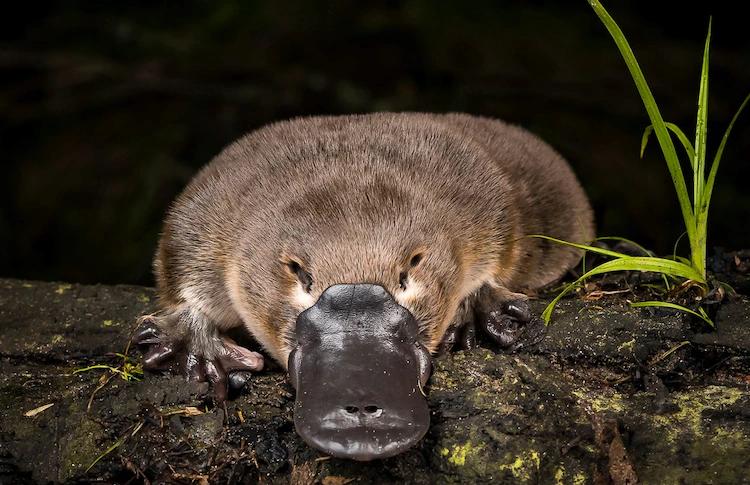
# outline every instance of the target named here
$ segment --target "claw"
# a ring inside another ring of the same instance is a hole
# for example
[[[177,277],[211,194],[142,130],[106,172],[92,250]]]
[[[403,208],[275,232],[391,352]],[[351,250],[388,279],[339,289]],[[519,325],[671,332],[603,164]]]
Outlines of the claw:
[[[220,366],[217,361],[205,361],[205,371],[207,379],[211,385],[217,402],[221,403],[226,401],[228,392],[227,374]]]
[[[158,328],[151,323],[147,323],[139,332],[134,335],[133,340],[137,345],[148,345],[154,343],[158,343],[159,333]]]
[[[155,345],[160,343],[161,341],[159,337],[155,337],[151,338],[148,338],[140,340],[136,342],[135,343],[140,346]]]
[[[444,336],[439,348],[439,354],[443,355],[449,353],[454,347],[458,338],[460,327],[451,325],[453,326],[448,328]]]
[[[189,353],[186,358],[186,364],[187,376],[189,380],[197,382],[206,382],[207,380],[206,372],[205,367],[205,362],[203,358],[199,357],[192,353]]]
[[[466,350],[470,350],[476,347],[476,329],[474,324],[471,323],[464,326],[463,331],[461,335],[459,345],[461,349]]]
[[[507,302],[504,307],[504,313],[512,318],[525,323],[530,321],[533,316],[527,301],[523,300],[512,300],[514,301]]]
[[[158,345],[148,351],[144,357],[143,362],[144,368],[151,369],[159,369],[163,363],[175,354],[179,350],[172,344],[167,344]]]

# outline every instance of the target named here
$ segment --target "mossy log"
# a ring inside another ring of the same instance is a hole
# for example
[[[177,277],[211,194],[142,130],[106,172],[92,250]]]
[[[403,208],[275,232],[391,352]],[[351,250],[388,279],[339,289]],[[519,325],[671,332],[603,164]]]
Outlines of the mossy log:
[[[491,481],[498,483],[621,483],[637,479],[644,483],[742,483],[750,469],[750,299],[740,295],[720,308],[716,333],[696,333],[681,314],[632,309],[617,297],[587,303],[573,298],[562,302],[544,341],[528,353],[507,354],[485,347],[437,357],[428,390],[433,425],[424,440],[411,451],[387,460],[359,463],[329,458],[307,447],[296,434],[291,419],[294,392],[281,370],[272,368],[254,377],[246,393],[217,408],[204,396],[206,389],[173,375],[147,375],[141,380],[125,380],[121,374],[102,367],[74,373],[95,364],[135,372],[137,367],[122,367],[122,356],[138,316],[154,310],[153,289],[129,286],[91,286],[0,279],[0,483],[151,481],[185,483],[274,483],[468,483]],[[135,366],[140,354],[129,348]],[[534,304],[540,310],[545,302],[541,299]]]

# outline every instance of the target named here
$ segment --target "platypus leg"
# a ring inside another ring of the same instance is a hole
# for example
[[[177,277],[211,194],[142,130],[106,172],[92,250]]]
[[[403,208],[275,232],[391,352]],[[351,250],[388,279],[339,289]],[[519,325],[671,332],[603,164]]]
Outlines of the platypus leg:
[[[457,310],[452,323],[448,327],[438,348],[438,354],[445,354],[456,348],[463,350],[471,349],[476,347],[476,326],[475,322],[476,316],[475,307],[479,293],[478,292],[464,299]]]
[[[221,402],[226,399],[229,388],[240,390],[244,386],[251,372],[261,371],[264,363],[263,356],[239,345],[229,338],[221,335],[213,324],[203,316],[196,312],[188,310],[182,310],[160,315],[149,315],[142,317],[141,330],[134,336],[134,342],[144,349],[143,366],[149,370],[165,370],[175,363],[183,369],[188,379],[200,382],[209,382],[212,387],[217,401]]]
[[[532,313],[526,295],[519,293],[514,293],[504,288],[491,287],[485,284],[478,292],[475,309],[477,325],[494,341],[502,348],[510,351],[514,351],[537,344],[545,336],[546,328],[542,319]]]

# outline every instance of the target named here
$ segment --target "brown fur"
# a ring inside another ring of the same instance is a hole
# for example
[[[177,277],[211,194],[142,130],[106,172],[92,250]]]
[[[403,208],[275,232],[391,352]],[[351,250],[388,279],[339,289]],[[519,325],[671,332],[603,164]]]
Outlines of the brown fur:
[[[188,339],[194,350],[209,356],[216,351],[219,331],[243,324],[283,366],[293,345],[295,318],[331,284],[365,282],[381,284],[417,317],[426,346],[435,351],[449,325],[466,313],[466,303],[483,286],[493,287],[501,299],[516,292],[530,291],[557,280],[581,258],[577,250],[524,236],[542,234],[582,243],[593,239],[592,213],[585,195],[568,165],[554,150],[526,130],[495,120],[458,114],[384,114],[302,118],[268,125],[233,143],[199,173],[174,204],[167,217],[154,266],[165,315],[162,326],[174,338]],[[309,295],[288,265],[295,261],[313,277]],[[409,260],[418,253],[422,260],[412,268]],[[406,289],[399,287],[402,273],[407,274]]]

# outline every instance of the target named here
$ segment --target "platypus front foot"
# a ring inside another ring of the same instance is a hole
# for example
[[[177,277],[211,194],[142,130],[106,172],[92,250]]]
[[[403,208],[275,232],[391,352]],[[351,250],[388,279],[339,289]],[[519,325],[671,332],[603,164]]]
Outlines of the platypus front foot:
[[[524,297],[501,302],[497,306],[486,308],[478,317],[478,324],[485,333],[489,337],[502,348],[509,351],[516,351],[522,348],[532,346],[540,342],[546,333],[546,327],[542,319],[532,313],[528,304],[528,300]]]
[[[465,302],[458,313],[456,322],[447,329],[439,350],[444,353],[455,347],[466,350],[476,347],[476,340],[478,333],[483,333],[502,349],[508,351],[515,351],[538,344],[546,333],[546,327],[541,318],[533,314],[528,303],[528,297],[520,293],[514,293],[504,289],[484,286],[471,299]]]
[[[159,317],[146,316],[139,331],[134,337],[133,341],[144,350],[143,362],[144,370],[161,371],[176,367],[184,372],[187,378],[192,381],[209,383],[218,402],[226,401],[230,389],[236,391],[242,390],[249,379],[251,372],[257,372],[263,369],[264,359],[262,355],[238,345],[230,338],[216,335],[201,339],[179,339],[171,338],[160,329]]]

